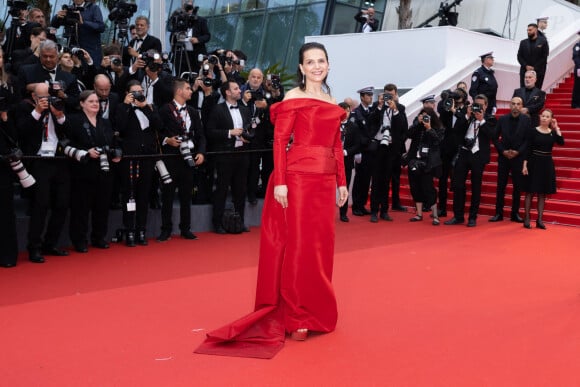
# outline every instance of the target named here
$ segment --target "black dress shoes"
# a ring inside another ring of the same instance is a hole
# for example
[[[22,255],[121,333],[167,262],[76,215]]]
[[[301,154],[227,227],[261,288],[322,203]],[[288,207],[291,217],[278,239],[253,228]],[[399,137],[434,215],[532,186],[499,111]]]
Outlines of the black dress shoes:
[[[0,267],[9,268],[15,267],[16,265],[16,263],[8,262],[4,262],[6,263],[0,263]]]
[[[223,227],[219,226],[217,226],[216,228],[215,226],[214,232],[218,234],[227,234],[227,232]]]
[[[125,242],[127,247],[136,247],[135,238],[135,232],[133,231],[127,231],[125,237]]]
[[[545,225],[542,221],[538,220],[536,222],[536,228],[537,228],[541,229],[546,230],[546,226]]]
[[[56,256],[67,256],[69,255],[68,251],[62,250],[55,247],[46,247],[42,248],[42,253],[43,255]]]
[[[107,249],[110,247],[108,243],[104,240],[96,240],[92,242],[92,246],[96,248],[103,249]]]
[[[34,263],[44,263],[45,261],[44,257],[41,255],[39,250],[35,249],[31,249],[30,251],[29,249],[29,261],[33,262]]]
[[[180,235],[181,235],[181,237],[185,239],[192,240],[198,239],[196,235],[191,232],[190,230],[185,230],[187,231],[182,231]]]
[[[340,221],[345,222],[349,222],[349,220],[348,216],[344,215],[341,215],[340,217]]]
[[[148,241],[146,237],[145,231],[141,230],[142,231],[138,231],[137,236],[137,244],[142,246],[146,246],[148,245]]]
[[[380,217],[380,219],[387,221],[393,221],[393,218],[387,213],[381,213],[379,217]]]
[[[370,218],[370,222],[374,223],[378,223],[378,215],[376,214],[371,214]]]
[[[520,217],[519,214],[513,214],[512,216],[511,214],[510,220],[513,222],[522,223],[524,222],[523,218]]]
[[[475,227],[476,225],[476,220],[474,219],[468,219],[467,227]]]
[[[160,242],[164,242],[169,240],[170,238],[171,240],[171,232],[169,231],[162,231],[160,235],[157,237],[157,241]]]
[[[503,216],[499,214],[497,214],[495,215],[488,220],[490,222],[496,222],[503,221]]]
[[[454,217],[444,222],[445,225],[455,225],[462,224],[464,223],[464,219],[459,219]]]
[[[394,205],[392,206],[392,210],[397,211],[406,212],[407,210],[407,208],[399,204],[398,205]]]
[[[358,216],[363,216],[370,215],[371,213],[371,212],[367,210],[367,209],[363,207],[362,209],[353,209],[352,211],[353,215]]]
[[[84,243],[80,243],[78,244],[74,244],[74,250],[79,253],[86,253],[88,252],[88,248],[86,244]]]

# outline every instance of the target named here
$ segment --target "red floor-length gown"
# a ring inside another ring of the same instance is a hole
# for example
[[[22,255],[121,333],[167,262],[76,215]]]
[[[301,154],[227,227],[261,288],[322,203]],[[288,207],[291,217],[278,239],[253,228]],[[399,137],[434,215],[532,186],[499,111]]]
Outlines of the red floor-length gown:
[[[271,358],[283,347],[286,333],[305,327],[310,331],[329,332],[335,329],[337,318],[337,305],[331,281],[332,277],[335,233],[334,228],[336,209],[336,186],[346,186],[340,131],[340,123],[346,112],[336,105],[316,99],[298,98],[286,100],[271,107],[271,117],[275,126],[274,141],[274,172],[269,182],[262,215],[260,247],[256,300],[254,312],[228,325],[209,333],[203,344],[196,349],[196,353],[246,357]],[[288,185],[288,206],[285,210],[274,198],[273,191],[275,185]],[[287,147],[292,135],[293,141],[288,152]]]

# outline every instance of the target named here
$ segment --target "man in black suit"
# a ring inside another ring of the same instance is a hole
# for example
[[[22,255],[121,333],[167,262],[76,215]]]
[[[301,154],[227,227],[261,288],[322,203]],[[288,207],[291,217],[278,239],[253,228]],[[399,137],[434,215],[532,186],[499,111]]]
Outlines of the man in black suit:
[[[166,241],[170,238],[172,230],[172,223],[171,219],[175,189],[179,190],[180,212],[180,229],[182,238],[194,240],[198,238],[191,231],[191,210],[193,183],[193,167],[201,165],[205,161],[206,141],[200,117],[200,112],[191,106],[186,104],[192,94],[191,86],[186,80],[178,78],[173,83],[174,94],[173,101],[164,105],[160,110],[160,114],[163,126],[160,136],[162,140],[162,153],[180,156],[164,159],[173,183],[163,184],[162,191],[162,226],[161,233],[157,239],[161,242]]]
[[[59,81],[62,87],[57,96],[64,101],[67,111],[71,112],[77,109],[79,91],[76,77],[70,73],[63,71],[58,64],[58,49],[55,42],[47,40],[40,44],[40,63],[21,66],[18,74],[18,78],[20,82],[23,96],[29,96],[31,92],[35,89],[37,83],[43,83],[53,81]]]
[[[453,169],[453,161],[457,155],[460,145],[463,141],[463,130],[467,124],[466,112],[468,103],[466,91],[458,88],[440,102],[437,108],[440,117],[445,130],[443,139],[440,144],[441,157],[442,161],[442,170],[441,175],[438,180],[438,217],[447,217],[448,182],[449,178],[453,179],[452,175]]]
[[[60,111],[53,105],[49,103],[49,89],[47,83],[36,83],[32,96],[32,100],[24,100],[17,108],[16,114],[20,145],[24,154],[30,156],[42,156],[41,160],[27,161],[26,166],[31,175],[36,179],[36,183],[31,188],[31,214],[29,223],[28,240],[29,260],[36,263],[44,263],[44,255],[65,256],[69,253],[56,247],[65,221],[70,199],[70,175],[67,161],[53,158],[57,154],[58,143],[63,137],[63,125],[66,119],[64,111]],[[42,235],[44,230],[49,208],[51,212],[43,239]]]
[[[471,184],[472,194],[467,227],[475,227],[480,203],[482,179],[485,166],[490,160],[490,140],[495,139],[496,118],[485,114],[488,102],[485,95],[477,95],[474,100],[474,104],[467,109],[467,116],[469,120],[463,129],[463,142],[455,165],[453,182],[454,192],[453,206],[454,217],[444,223],[448,225],[464,224],[464,218],[467,174],[471,171]]]
[[[243,223],[244,217],[245,198],[247,185],[247,175],[249,164],[249,155],[240,151],[247,150],[249,141],[244,138],[245,134],[251,123],[251,115],[249,109],[239,103],[241,92],[239,85],[234,81],[229,80],[222,84],[220,90],[225,101],[217,105],[212,112],[208,121],[207,132],[208,136],[211,140],[212,150],[227,153],[214,156],[217,175],[216,188],[214,195],[213,216],[214,231],[219,234],[225,234],[226,230],[222,227],[222,219],[224,212],[228,189],[231,187],[234,209],[240,216]],[[243,231],[249,231],[246,225]]]
[[[98,72],[107,76],[110,81],[112,90],[119,95],[123,95],[126,90],[126,85],[129,79],[129,72],[128,67],[125,67],[122,62],[121,49],[116,43],[103,47],[103,57]]]
[[[369,118],[373,110],[376,109],[376,104],[373,104],[373,99],[374,91],[373,87],[367,87],[357,91],[359,94],[361,103],[352,112],[359,130],[360,145],[361,155],[360,162],[355,164],[355,174],[352,191],[352,215],[359,216],[369,215],[371,212],[364,207],[368,199],[368,195],[371,178],[371,162],[374,152],[379,148],[374,146],[371,140],[376,133],[378,128],[376,123],[370,123]]]
[[[148,104],[154,104],[157,106],[162,106],[169,102],[173,99],[174,93],[172,86],[172,76],[166,72],[162,70],[162,59],[157,51],[151,49],[147,51],[147,57],[156,59],[146,61],[142,59],[138,59],[133,63],[129,69],[129,79],[134,79],[138,80],[143,88],[146,99]]]
[[[523,219],[518,215],[521,198],[521,192],[523,160],[527,147],[529,134],[532,127],[530,117],[522,113],[523,105],[522,98],[518,97],[512,97],[510,104],[510,113],[500,117],[497,124],[496,135],[494,142],[495,147],[498,153],[498,167],[497,182],[495,215],[488,221],[495,222],[503,220],[503,212],[505,192],[509,174],[511,174],[513,187],[512,198],[512,205],[510,219],[514,222],[522,223]]]
[[[158,153],[158,132],[162,126],[162,122],[156,107],[148,104],[143,98],[143,90],[138,81],[134,80],[127,83],[127,91],[123,102],[116,110],[115,129],[118,130],[124,155],[149,155]],[[120,164],[120,170],[123,217],[123,224],[125,231],[125,241],[127,246],[133,247],[137,244],[142,245],[147,245],[146,230],[151,185],[154,174],[154,159],[123,159]]]
[[[197,15],[198,7],[195,8],[192,1],[187,1],[183,4],[183,8],[175,11],[168,20],[167,29],[171,33],[170,40],[172,46],[174,70],[176,76],[180,76],[185,71],[199,72],[199,67],[198,54],[207,55],[206,44],[211,38],[206,19]]]
[[[354,17],[355,20],[361,24],[357,32],[367,33],[377,31],[379,27],[379,21],[374,18],[375,12],[374,8],[370,7],[366,10],[360,10]]]
[[[408,123],[405,111],[405,106],[398,102],[397,87],[393,84],[387,84],[384,88],[384,93],[379,96],[377,107],[368,118],[370,128],[375,128],[375,132],[370,132],[371,138],[371,144],[375,145],[376,150],[372,151],[370,164],[372,177],[370,221],[377,224],[379,218],[388,221],[393,220],[388,213],[390,184],[393,176],[393,165],[400,162],[401,153],[400,152],[403,145],[408,127]]]
[[[530,116],[532,126],[535,127],[539,125],[539,112],[544,108],[546,94],[536,86],[536,74],[534,70],[526,71],[524,80],[525,86],[514,90],[513,97],[520,97],[523,102],[523,108],[521,109],[521,113]]]
[[[535,86],[542,90],[543,83],[547,65],[547,60],[549,53],[549,46],[546,38],[538,33],[538,25],[534,23],[530,23],[527,28],[528,39],[521,40],[517,54],[517,59],[521,66],[520,69],[520,87],[525,87],[525,75],[526,71],[534,70],[536,72],[537,80]]]
[[[144,16],[138,16],[135,20],[135,25],[137,37],[131,40],[128,45],[126,50],[123,54],[123,64],[126,66],[131,66],[136,61],[140,54],[148,51],[149,50],[154,50],[158,53],[162,52],[162,45],[160,39],[148,34],[150,23],[148,18]]]
[[[347,188],[350,188],[350,183],[352,175],[352,171],[354,168],[354,155],[358,153],[360,148],[360,143],[359,130],[356,124],[356,119],[351,114],[351,110],[350,105],[342,101],[339,105],[347,114],[346,118],[341,124],[341,139],[343,148],[345,169]],[[341,222],[349,222],[349,219],[347,215],[348,207],[348,201],[339,210]]]

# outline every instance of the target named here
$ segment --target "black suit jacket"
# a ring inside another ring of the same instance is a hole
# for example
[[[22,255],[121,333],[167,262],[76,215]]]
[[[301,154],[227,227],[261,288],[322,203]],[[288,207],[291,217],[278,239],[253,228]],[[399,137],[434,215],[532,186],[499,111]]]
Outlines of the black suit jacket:
[[[162,51],[162,46],[161,41],[157,38],[153,36],[148,34],[143,41],[140,47],[137,51],[141,53],[145,52],[151,49],[155,50],[159,53],[163,52]],[[123,50],[123,64],[126,66],[130,66],[132,57],[129,55],[127,50]],[[129,42],[128,47],[135,47],[136,39],[133,39]]]
[[[161,118],[155,106],[147,106],[141,109],[144,114],[149,120],[149,127],[143,130],[132,105],[121,103],[116,110],[115,128],[119,133],[122,140],[122,148],[125,155],[153,154],[158,153],[158,133],[162,126]]]
[[[208,120],[207,130],[206,131],[213,151],[230,151],[247,149],[248,144],[244,143],[242,147],[235,148],[236,138],[233,136],[228,139],[228,131],[234,128],[233,121],[228,107],[225,102],[223,102],[215,106]],[[242,117],[244,128],[248,127],[251,122],[251,114],[249,110],[238,101],[238,106]]]
[[[453,112],[443,109],[439,111],[441,120],[444,126],[444,135],[440,145],[442,156],[453,156],[457,153],[459,145],[462,144],[463,129],[467,123],[466,112],[466,107],[462,107],[461,109],[457,109],[455,115]],[[457,117],[454,125],[453,123],[453,117]]]
[[[109,96],[106,101],[108,108],[108,116],[104,118],[110,119],[114,131],[118,131],[118,128],[116,126],[116,117],[117,111],[122,102],[119,95],[114,92],[110,92]],[[104,113],[101,111],[101,116]],[[101,103],[101,99],[99,102]]]
[[[527,38],[522,40],[520,43],[517,55],[518,61],[521,67],[520,72],[522,75],[526,71],[525,66],[533,66],[535,71],[541,74],[545,73],[547,64],[547,60],[549,53],[549,47],[547,39],[542,35],[539,34],[535,42]]]
[[[44,69],[40,63],[34,64],[21,66],[19,70],[18,77],[20,83],[23,97],[31,94],[26,91],[26,85],[34,83],[41,83],[49,81],[51,77],[48,71]],[[77,110],[78,104],[79,91],[77,83],[77,78],[72,74],[61,70],[59,65],[57,66],[55,80],[63,82],[64,86],[64,90],[67,96],[65,103],[68,113]]]
[[[392,139],[392,146],[398,153],[402,153],[403,145],[407,135],[408,123],[404,105],[396,103],[398,113],[391,116],[391,127],[390,131]],[[386,112],[387,105],[383,103],[383,106],[380,110],[378,107],[372,111],[369,117],[370,124],[369,128],[375,131],[369,133],[371,139],[375,137],[382,124],[384,115]]]
[[[545,103],[545,99],[546,93],[538,88],[534,86],[526,99],[526,87],[515,89],[512,97],[520,97],[523,102],[523,106],[528,109],[528,112],[532,122],[531,124],[535,127],[539,125],[539,113],[543,108]]]
[[[44,130],[43,118],[44,114],[53,114],[48,111],[44,112],[40,119],[36,120],[32,115],[32,111],[34,110],[34,103],[30,100],[24,100],[16,106],[15,110],[16,124],[18,132],[18,139],[20,147],[25,155],[37,155],[42,143]],[[57,136],[61,139],[65,138],[65,132],[63,126],[59,124],[53,115],[53,121],[55,125],[55,129]],[[66,116],[65,123],[68,118],[68,116]]]
[[[68,116],[64,124],[65,132],[67,137],[70,141],[69,145],[79,149],[87,151],[93,147],[114,146],[114,139],[112,126],[110,121],[98,115],[96,127],[92,128],[86,115],[82,111]],[[71,159],[71,177],[86,179],[96,178],[100,167],[99,159],[92,159],[90,158],[87,163],[78,162],[77,160]],[[109,158],[109,163],[113,162]]]
[[[159,134],[160,143],[165,138],[184,135],[185,133],[182,127],[181,121],[176,114],[178,114],[172,102],[166,104],[159,109],[159,113],[162,123],[162,128]],[[191,120],[191,124],[187,131],[190,138],[193,137],[194,148],[192,152],[193,154],[206,153],[206,139],[201,120],[199,111],[190,106],[187,106],[187,111]],[[170,146],[166,144],[162,146],[163,153],[170,154],[180,154],[179,148]]]
[[[173,99],[173,80],[171,75],[163,71],[160,71],[158,80],[153,86],[153,103],[157,106],[162,106],[172,101]],[[145,77],[146,73],[144,69],[139,69],[134,74],[129,76],[129,80],[134,79],[138,80],[142,84]]]
[[[520,114],[517,119],[514,119],[510,113],[502,116],[497,120],[496,135],[494,141],[494,145],[501,156],[504,150],[516,150],[521,155],[523,155],[527,148],[528,144],[529,131],[532,129],[530,117],[526,115]],[[517,124],[515,130],[513,128],[513,124]]]
[[[485,115],[485,123],[479,128],[478,137],[479,144],[480,160],[485,164],[490,163],[490,142],[496,138],[496,129],[497,121],[495,117],[491,115]],[[476,119],[472,117],[464,122],[463,126],[465,126],[461,129],[462,137],[463,139],[468,131],[470,124]]]

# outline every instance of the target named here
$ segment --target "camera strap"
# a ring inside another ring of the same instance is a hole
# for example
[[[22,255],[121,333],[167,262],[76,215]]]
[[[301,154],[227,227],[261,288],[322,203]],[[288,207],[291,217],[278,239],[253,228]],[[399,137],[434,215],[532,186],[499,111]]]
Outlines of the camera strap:
[[[135,198],[134,192],[134,188],[136,180],[139,179],[140,169],[140,165],[138,160],[130,160],[129,163],[129,172],[130,190],[129,194],[130,200]]]
[[[186,106],[180,109],[179,110],[175,101],[172,101],[170,107],[172,111],[173,115],[175,119],[180,125],[183,133],[187,133],[189,132],[186,124],[186,120],[189,113]],[[184,116],[181,112],[185,112]],[[180,110],[183,109],[185,110]]]

